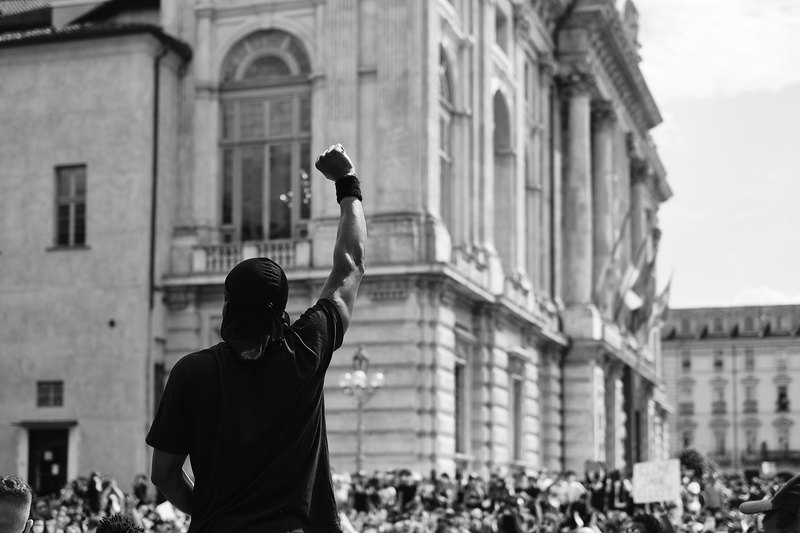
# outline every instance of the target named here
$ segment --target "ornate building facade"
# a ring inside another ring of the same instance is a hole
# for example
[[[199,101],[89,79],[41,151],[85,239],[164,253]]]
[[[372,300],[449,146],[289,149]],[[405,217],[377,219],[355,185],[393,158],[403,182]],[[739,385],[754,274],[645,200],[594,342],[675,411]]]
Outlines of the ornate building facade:
[[[283,265],[291,284],[289,311],[294,317],[316,300],[330,267],[338,213],[331,186],[312,171],[312,158],[332,141],[344,144],[358,165],[370,233],[367,269],[350,331],[330,368],[326,404],[332,462],[339,471],[353,469],[358,442],[356,406],[336,385],[360,345],[386,377],[384,388],[364,407],[364,468],[408,467],[421,472],[518,468],[582,471],[585,461],[601,461],[611,470],[667,456],[667,405],[659,380],[660,335],[651,322],[659,204],[672,195],[649,132],[662,119],[639,69],[636,10],[629,1],[619,11],[612,0],[445,0],[145,1],[43,0],[17,3],[0,13],[0,79],[5,80],[0,115],[0,196],[6,221],[26,220],[25,228],[7,222],[2,229],[2,336],[0,468],[55,483],[96,467],[126,480],[149,467],[143,436],[170,368],[183,355],[218,341],[224,275],[247,256],[268,255]]]
[[[663,373],[669,397],[676,407],[676,415],[670,422],[672,439],[671,448],[674,455],[686,448],[694,448],[715,460],[721,468],[730,471],[759,473],[765,462],[780,470],[794,472],[800,465],[800,426],[795,423],[800,397],[791,384],[800,378],[800,305],[780,305],[775,306],[724,307],[670,310],[670,320],[663,329]]]

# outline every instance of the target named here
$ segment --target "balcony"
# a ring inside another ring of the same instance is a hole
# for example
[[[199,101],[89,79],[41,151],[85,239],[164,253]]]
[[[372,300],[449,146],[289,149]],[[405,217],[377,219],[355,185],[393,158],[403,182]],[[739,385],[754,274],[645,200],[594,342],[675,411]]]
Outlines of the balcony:
[[[757,400],[745,400],[743,407],[743,413],[749,414],[758,413],[758,404]]]
[[[766,461],[771,462],[800,464],[800,450],[758,450],[760,451],[742,452],[742,462],[748,464],[757,464]]]
[[[724,414],[727,412],[727,406],[725,401],[713,401],[711,407],[711,413],[715,415]]]
[[[255,257],[269,257],[279,264],[285,270],[310,267],[311,248],[308,240],[285,239],[264,242],[230,243],[211,245],[203,245],[194,247],[192,251],[191,274],[205,274],[226,273],[236,265],[243,260]]]

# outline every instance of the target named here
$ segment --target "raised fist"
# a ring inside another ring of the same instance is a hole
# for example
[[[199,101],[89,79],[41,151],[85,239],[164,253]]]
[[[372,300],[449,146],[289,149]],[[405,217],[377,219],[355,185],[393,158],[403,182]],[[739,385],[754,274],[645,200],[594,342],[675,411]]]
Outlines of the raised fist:
[[[328,149],[322,152],[315,162],[315,166],[326,178],[335,182],[342,177],[355,174],[353,164],[341,144],[330,145]]]

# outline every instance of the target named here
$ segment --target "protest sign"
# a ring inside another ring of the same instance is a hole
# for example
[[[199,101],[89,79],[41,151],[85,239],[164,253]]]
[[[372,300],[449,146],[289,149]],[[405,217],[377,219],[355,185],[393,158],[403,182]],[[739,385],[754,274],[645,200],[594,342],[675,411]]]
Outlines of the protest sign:
[[[632,495],[635,503],[679,501],[680,495],[680,463],[677,458],[664,461],[653,461],[634,464],[632,484],[633,486]]]

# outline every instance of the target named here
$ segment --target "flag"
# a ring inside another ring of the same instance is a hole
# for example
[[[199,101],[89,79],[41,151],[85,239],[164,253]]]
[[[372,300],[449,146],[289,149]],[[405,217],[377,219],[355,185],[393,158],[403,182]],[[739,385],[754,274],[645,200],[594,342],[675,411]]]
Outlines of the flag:
[[[593,300],[596,306],[601,307],[601,289],[603,289],[608,275],[614,262],[617,251],[624,239],[626,227],[631,215],[632,209],[632,205],[626,213],[619,228],[617,235],[610,251],[598,273],[593,289]]]
[[[622,277],[617,293],[617,301],[614,314],[615,322],[618,318],[623,306],[631,310],[639,309],[644,303],[641,297],[636,293],[634,289],[640,279],[643,270],[651,268],[646,261],[648,256],[647,251],[648,237],[645,237],[639,246],[633,262],[628,265]]]
[[[669,280],[659,296],[656,299],[653,305],[652,313],[649,319],[647,327],[648,331],[656,327],[660,327],[666,320],[668,315],[671,284],[673,277],[671,273]]]

